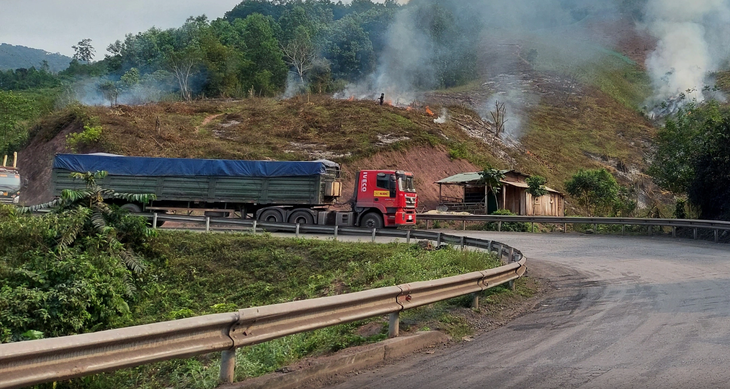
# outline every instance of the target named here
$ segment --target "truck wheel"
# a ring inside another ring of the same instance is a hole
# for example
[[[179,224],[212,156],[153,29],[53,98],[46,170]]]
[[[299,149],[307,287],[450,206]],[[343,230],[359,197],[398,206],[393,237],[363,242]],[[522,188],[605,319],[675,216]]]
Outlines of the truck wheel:
[[[269,209],[262,212],[259,217],[258,220],[263,222],[276,223],[283,223],[283,219],[282,214],[278,211],[273,209]]]
[[[120,209],[128,211],[130,213],[141,213],[141,209],[138,205],[130,203],[128,203],[121,206]]]
[[[295,224],[308,225],[314,224],[314,217],[309,211],[303,210],[293,212],[289,218],[289,223]]]
[[[384,224],[382,216],[376,213],[368,213],[361,218],[360,222],[360,226],[364,228],[373,229],[382,229]]]

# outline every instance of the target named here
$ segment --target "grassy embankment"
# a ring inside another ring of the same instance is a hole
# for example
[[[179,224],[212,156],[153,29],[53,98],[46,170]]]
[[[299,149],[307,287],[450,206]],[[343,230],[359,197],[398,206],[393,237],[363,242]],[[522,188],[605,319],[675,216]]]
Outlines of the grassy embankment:
[[[149,264],[139,283],[130,321],[119,325],[135,325],[213,313],[234,311],[239,308],[319,297],[414,281],[434,279],[499,266],[493,256],[481,253],[446,250],[427,252],[415,245],[397,244],[380,245],[343,243],[331,241],[281,239],[265,236],[163,232],[151,242],[145,254]],[[330,352],[352,346],[385,339],[387,331],[387,318],[380,317],[292,336],[239,350],[237,356],[237,380],[271,372],[302,357]],[[72,382],[57,384],[56,388],[69,387],[100,388],[165,388],[170,387],[211,388],[217,385],[219,358],[217,353],[202,357],[170,361],[78,379]],[[459,339],[472,331],[468,321],[452,310],[469,305],[468,297],[405,313],[403,317],[405,330],[441,329]],[[498,288],[489,294],[512,295],[507,289]],[[518,293],[531,294],[531,290],[520,288]],[[363,327],[371,328],[365,333],[360,332]],[[500,299],[494,296],[485,303]]]

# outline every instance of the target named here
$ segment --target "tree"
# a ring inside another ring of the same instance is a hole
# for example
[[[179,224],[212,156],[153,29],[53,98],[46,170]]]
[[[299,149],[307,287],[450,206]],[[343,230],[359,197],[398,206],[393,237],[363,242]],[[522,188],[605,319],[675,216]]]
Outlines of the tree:
[[[316,52],[308,32],[305,27],[299,26],[295,31],[292,39],[286,44],[281,46],[284,56],[291,67],[293,67],[298,76],[301,84],[305,84],[305,74],[312,68]]]
[[[656,145],[649,171],[657,184],[679,196],[687,196],[691,205],[699,208],[700,217],[708,219],[723,219],[730,220],[730,179],[727,172],[730,167],[730,150],[727,146],[730,135],[730,109],[721,107],[716,101],[703,104],[690,103],[676,113],[657,134]]]
[[[480,182],[481,183],[485,184],[486,191],[485,192],[485,212],[489,212],[488,202],[487,197],[489,192],[491,191],[494,197],[497,208],[499,208],[497,194],[502,187],[503,186],[502,181],[505,177],[505,171],[500,170],[487,165],[480,174],[481,175]]]
[[[591,216],[598,214],[605,215],[611,211],[618,198],[619,190],[619,186],[614,177],[605,169],[584,170],[582,169],[575,173],[565,184],[567,192],[572,196],[577,199],[579,204],[587,208]]]
[[[200,61],[200,54],[196,47],[189,47],[178,51],[169,50],[165,56],[168,68],[172,71],[177,81],[181,96],[184,100],[188,101],[192,100],[192,91],[190,85],[190,80],[196,66]]]
[[[105,203],[105,199],[148,202],[153,196],[122,194],[103,189],[95,183],[106,174],[98,172],[73,175],[85,181],[85,187],[78,190],[64,190],[60,199],[42,205],[15,210],[0,204],[0,307],[0,342],[48,336],[59,336],[104,329],[125,324],[130,317],[129,303],[134,302],[135,284],[144,268],[144,261],[133,251],[146,246],[149,237],[154,236],[155,231],[146,226],[144,219],[132,216]],[[29,211],[50,208],[51,212],[41,216],[27,215]]]
[[[498,137],[503,133],[505,126],[506,121],[507,123],[506,114],[506,110],[505,103],[500,103],[499,101],[495,101],[495,111],[490,112],[494,122],[495,128],[495,136]]]
[[[91,39],[86,38],[81,41],[76,45],[72,46],[75,52],[72,58],[82,62],[91,62],[95,55],[95,50],[91,44]]]
[[[548,190],[544,186],[547,180],[541,176],[536,175],[527,178],[526,181],[529,187],[527,191],[533,198],[533,199],[541,197],[548,194]],[[534,206],[533,208],[533,215],[534,213]]]
[[[84,181],[85,189],[62,189],[61,197],[46,203],[21,208],[21,212],[26,213],[47,209],[51,209],[57,213],[65,213],[72,216],[74,222],[72,226],[60,232],[57,248],[59,255],[64,255],[64,250],[75,244],[79,238],[93,234],[103,236],[107,250],[118,255],[121,261],[131,270],[138,273],[144,270],[144,266],[139,257],[129,248],[124,246],[119,240],[119,231],[109,222],[117,219],[113,209],[106,203],[106,199],[121,200],[128,203],[148,203],[157,197],[153,194],[142,194],[120,193],[110,189],[106,189],[97,184],[97,180],[103,179],[108,175],[104,170],[93,173],[71,173],[72,178]],[[153,234],[154,230],[147,230],[145,234]]]
[[[245,62],[241,70],[241,84],[247,88],[251,86],[258,95],[272,95],[283,89],[286,83],[288,71],[279,43],[275,38],[274,29],[279,26],[273,19],[257,14],[249,15],[245,20],[237,20],[233,26],[239,31],[246,49]]]

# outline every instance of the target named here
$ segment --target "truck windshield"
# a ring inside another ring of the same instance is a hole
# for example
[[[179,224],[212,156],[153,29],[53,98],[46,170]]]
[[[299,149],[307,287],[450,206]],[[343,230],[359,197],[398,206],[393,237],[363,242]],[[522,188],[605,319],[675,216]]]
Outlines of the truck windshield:
[[[416,192],[413,181],[413,177],[411,176],[403,175],[399,175],[398,178],[399,190],[402,191],[407,192],[414,193]]]
[[[0,172],[0,194],[6,192],[9,194],[14,194],[19,191],[21,186],[20,179],[19,175],[14,173],[6,172]]]

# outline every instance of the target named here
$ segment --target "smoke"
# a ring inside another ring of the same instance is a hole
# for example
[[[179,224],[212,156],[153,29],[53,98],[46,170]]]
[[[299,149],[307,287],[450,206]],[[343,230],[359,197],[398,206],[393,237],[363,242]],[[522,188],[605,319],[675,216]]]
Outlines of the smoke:
[[[712,91],[705,87],[711,82],[708,77],[722,67],[729,57],[730,49],[725,41],[730,31],[730,3],[726,0],[648,0],[645,13],[646,30],[658,39],[657,47],[647,60],[646,65],[653,83],[654,95],[650,101],[650,105],[670,101],[671,106],[678,98],[685,97],[699,101],[712,97]]]
[[[549,65],[548,71],[570,73],[565,69],[574,69],[606,55],[605,45],[610,46],[614,37],[601,37],[600,42],[588,42],[592,35],[586,32],[587,25],[595,21],[612,20],[619,16],[618,0],[513,0],[509,2],[497,2],[490,0],[412,0],[396,14],[385,35],[386,41],[373,72],[358,82],[348,85],[336,98],[376,99],[384,92],[386,101],[402,106],[426,99],[425,91],[445,89],[475,80],[490,80],[475,95],[472,105],[486,120],[496,101],[505,104],[508,118],[505,127],[504,138],[519,140],[528,116],[527,109],[540,101],[534,90],[537,86],[528,82],[533,76],[522,74],[521,64],[529,68],[536,64],[527,64],[531,45],[539,40],[540,51],[532,50],[542,63]],[[519,53],[523,45],[526,52]]]
[[[168,71],[157,71],[145,75],[132,83],[109,77],[90,77],[78,79],[67,85],[57,104],[62,107],[74,103],[92,106],[98,106],[119,104],[126,105],[139,105],[163,101],[169,98],[173,100],[179,96],[178,88],[173,76]]]
[[[445,124],[450,118],[450,116],[448,111],[446,108],[442,108],[440,116],[436,119],[434,119],[434,123],[441,124]]]

